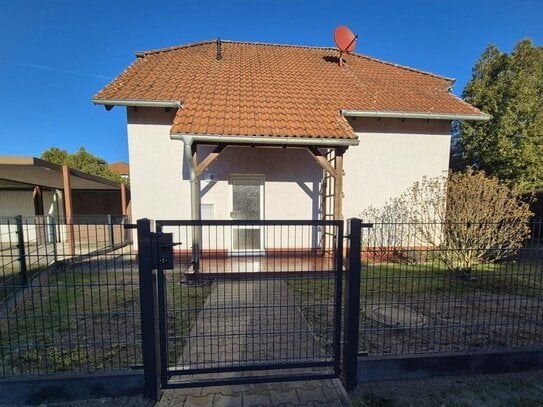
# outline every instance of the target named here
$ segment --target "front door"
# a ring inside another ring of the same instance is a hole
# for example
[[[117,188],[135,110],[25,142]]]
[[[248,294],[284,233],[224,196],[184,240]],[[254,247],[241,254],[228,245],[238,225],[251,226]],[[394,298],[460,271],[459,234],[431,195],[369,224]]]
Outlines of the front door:
[[[235,220],[254,221],[258,221],[263,219],[263,193],[264,181],[262,176],[252,175],[233,175],[230,177],[231,195],[231,219]],[[231,254],[236,255],[252,255],[264,251],[263,238],[263,231],[260,225],[243,224],[245,225],[236,225],[232,227],[231,246]]]

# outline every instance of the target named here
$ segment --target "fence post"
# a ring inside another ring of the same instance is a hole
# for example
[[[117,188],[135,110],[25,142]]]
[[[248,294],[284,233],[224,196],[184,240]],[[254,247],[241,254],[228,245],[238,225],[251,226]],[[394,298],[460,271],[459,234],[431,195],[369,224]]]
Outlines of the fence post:
[[[113,218],[111,214],[108,214],[107,217],[108,226],[109,230],[109,243],[112,250],[114,247],[114,233]]]
[[[159,372],[160,372],[160,359],[159,354],[157,320],[156,315],[157,309],[156,276],[153,272],[153,233],[151,233],[150,223],[150,219],[139,219],[137,222],[138,246],[139,282],[140,288],[140,307],[142,338],[142,351],[144,370],[144,397],[154,400],[158,400],[160,396],[161,388]]]
[[[51,238],[53,245],[53,251],[55,267],[58,263],[58,258],[57,237],[57,223],[54,216],[48,214],[48,218],[50,222],[51,232]]]
[[[356,218],[352,218],[347,221],[347,267],[345,293],[344,334],[342,380],[347,391],[354,389],[357,384],[357,366],[359,331],[360,293],[361,259],[361,235],[362,223],[361,219]]]
[[[21,285],[25,286],[28,284],[27,271],[26,257],[25,248],[24,234],[23,223],[22,215],[17,215],[15,218],[16,222],[18,242],[18,253],[19,257],[18,258],[20,265],[20,271]]]

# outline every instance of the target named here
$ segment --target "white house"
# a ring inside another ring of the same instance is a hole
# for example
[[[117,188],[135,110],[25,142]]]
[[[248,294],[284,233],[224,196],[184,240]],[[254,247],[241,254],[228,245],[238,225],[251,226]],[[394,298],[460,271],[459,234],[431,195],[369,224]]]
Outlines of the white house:
[[[452,79],[356,54],[344,55],[345,64],[340,65],[337,49],[226,41],[217,40],[136,53],[137,60],[96,95],[92,101],[105,107],[126,106],[133,218],[170,219],[340,219],[356,216],[369,205],[378,206],[403,192],[420,177],[442,175],[448,166],[452,120],[488,120],[488,116],[451,93]]]

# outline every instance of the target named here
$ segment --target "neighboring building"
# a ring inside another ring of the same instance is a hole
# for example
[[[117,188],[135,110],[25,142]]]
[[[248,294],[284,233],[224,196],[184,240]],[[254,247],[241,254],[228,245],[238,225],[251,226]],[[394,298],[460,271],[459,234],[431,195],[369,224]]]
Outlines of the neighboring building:
[[[129,166],[126,162],[122,161],[119,161],[108,165],[109,169],[113,172],[119,174],[122,178],[123,180],[127,180],[129,177]]]
[[[210,218],[219,219],[301,219],[344,218],[356,216],[369,205],[378,206],[399,195],[423,176],[440,176],[448,167],[452,120],[488,120],[489,116],[451,94],[452,79],[356,54],[345,55],[345,66],[339,66],[337,49],[237,42],[212,41],[137,53],[136,61],[94,97],[93,102],[107,107],[126,106],[133,218],[170,219]]]
[[[125,186],[108,180],[33,157],[20,157],[0,156],[0,241],[15,241],[12,235],[15,229],[5,226],[8,217],[13,222],[13,217],[19,215],[28,218],[53,216],[56,223],[64,223],[68,220],[78,223],[93,223],[103,219],[107,219],[107,215],[126,215],[127,195]]]

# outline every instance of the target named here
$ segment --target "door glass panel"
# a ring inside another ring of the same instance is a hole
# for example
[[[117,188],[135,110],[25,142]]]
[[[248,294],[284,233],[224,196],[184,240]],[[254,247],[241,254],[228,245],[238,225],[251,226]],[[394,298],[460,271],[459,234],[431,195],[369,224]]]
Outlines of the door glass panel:
[[[233,218],[240,220],[260,220],[260,185],[245,185],[233,184]]]

